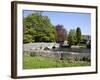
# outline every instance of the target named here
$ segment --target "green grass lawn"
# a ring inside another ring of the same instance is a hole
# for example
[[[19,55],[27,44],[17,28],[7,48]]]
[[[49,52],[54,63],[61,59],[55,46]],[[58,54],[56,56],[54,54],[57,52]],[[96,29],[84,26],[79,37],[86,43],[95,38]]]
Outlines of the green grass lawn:
[[[26,69],[30,69],[43,68],[50,68],[63,67],[69,67],[82,66],[90,66],[90,62],[78,61],[71,62],[67,60],[62,60],[64,61],[60,60],[55,60],[53,59],[40,57],[36,56],[32,57],[30,56],[24,55],[23,62],[23,68]]]

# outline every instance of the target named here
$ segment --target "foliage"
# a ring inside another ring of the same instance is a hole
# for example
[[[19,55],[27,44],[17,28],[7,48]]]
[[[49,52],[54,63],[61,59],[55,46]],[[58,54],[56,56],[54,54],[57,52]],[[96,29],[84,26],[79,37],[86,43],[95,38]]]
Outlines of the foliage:
[[[74,29],[71,29],[69,32],[68,37],[68,41],[69,47],[70,47],[76,43],[76,33]]]
[[[87,37],[84,35],[82,35],[81,38],[81,40],[87,40]]]
[[[76,36],[77,44],[79,44],[81,40],[81,30],[78,26],[77,28],[76,31]]]
[[[35,57],[36,56],[36,52],[31,52],[30,55],[31,57]]]
[[[32,37],[31,35],[27,34],[25,35],[24,36],[24,43],[33,42]]]
[[[91,41],[87,41],[87,48],[91,48]]]
[[[50,19],[46,16],[42,16],[44,15],[37,13],[33,13],[35,14],[31,14],[25,17],[24,18],[24,43],[28,43],[32,41],[37,42],[51,42],[55,41],[55,29],[53,25],[51,24]],[[30,37],[31,35],[30,40],[27,39],[29,39],[29,35]],[[28,36],[28,37],[26,36],[27,34]]]
[[[67,38],[67,32],[63,25],[58,24],[57,26],[56,24],[56,30],[57,42],[59,42],[63,41],[64,42]]]

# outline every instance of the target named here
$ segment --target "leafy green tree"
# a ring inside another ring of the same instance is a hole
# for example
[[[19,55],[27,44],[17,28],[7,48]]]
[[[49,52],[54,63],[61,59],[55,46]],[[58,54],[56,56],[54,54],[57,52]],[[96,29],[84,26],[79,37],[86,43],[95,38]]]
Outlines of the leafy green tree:
[[[78,27],[77,26],[76,33],[77,44],[79,44],[81,40],[81,29]]]
[[[28,37],[26,37],[27,34],[31,36],[30,39],[31,37],[32,41],[36,42],[52,42],[56,40],[55,38],[57,37],[55,37],[56,33],[55,29],[50,20],[48,17],[49,16],[43,16],[42,14],[38,13],[33,13],[35,14],[31,14],[26,17],[24,17],[24,35],[25,39],[24,37],[24,43],[28,43],[30,41],[31,42],[29,39],[28,41]]]
[[[24,35],[24,41],[23,39],[24,43],[26,43],[33,42],[32,37],[31,35],[27,34],[28,35]]]
[[[70,47],[76,43],[76,31],[73,29],[72,28],[69,32],[68,37],[68,41],[69,47]]]

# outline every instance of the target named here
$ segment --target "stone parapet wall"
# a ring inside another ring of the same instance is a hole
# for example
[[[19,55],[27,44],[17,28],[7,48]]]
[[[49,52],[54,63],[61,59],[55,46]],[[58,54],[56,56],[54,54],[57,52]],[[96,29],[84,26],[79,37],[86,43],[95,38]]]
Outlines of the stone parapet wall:
[[[78,60],[89,59],[90,61],[90,53],[77,53],[73,52],[75,53],[71,52],[57,51],[31,51],[33,52],[26,51],[28,52],[23,52],[28,55],[32,55],[32,54],[36,56],[41,56],[47,58],[51,58],[59,60],[65,60],[69,59],[74,60]]]

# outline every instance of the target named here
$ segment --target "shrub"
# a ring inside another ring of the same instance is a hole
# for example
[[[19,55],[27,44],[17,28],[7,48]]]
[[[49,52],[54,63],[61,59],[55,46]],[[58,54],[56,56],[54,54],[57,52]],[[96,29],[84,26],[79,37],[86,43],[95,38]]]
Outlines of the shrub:
[[[81,58],[75,57],[75,61],[79,61],[80,59]]]
[[[82,61],[86,61],[90,62],[90,58],[88,58],[84,56],[82,59]]]
[[[36,52],[30,52],[30,56],[33,57],[37,56],[36,55]]]

